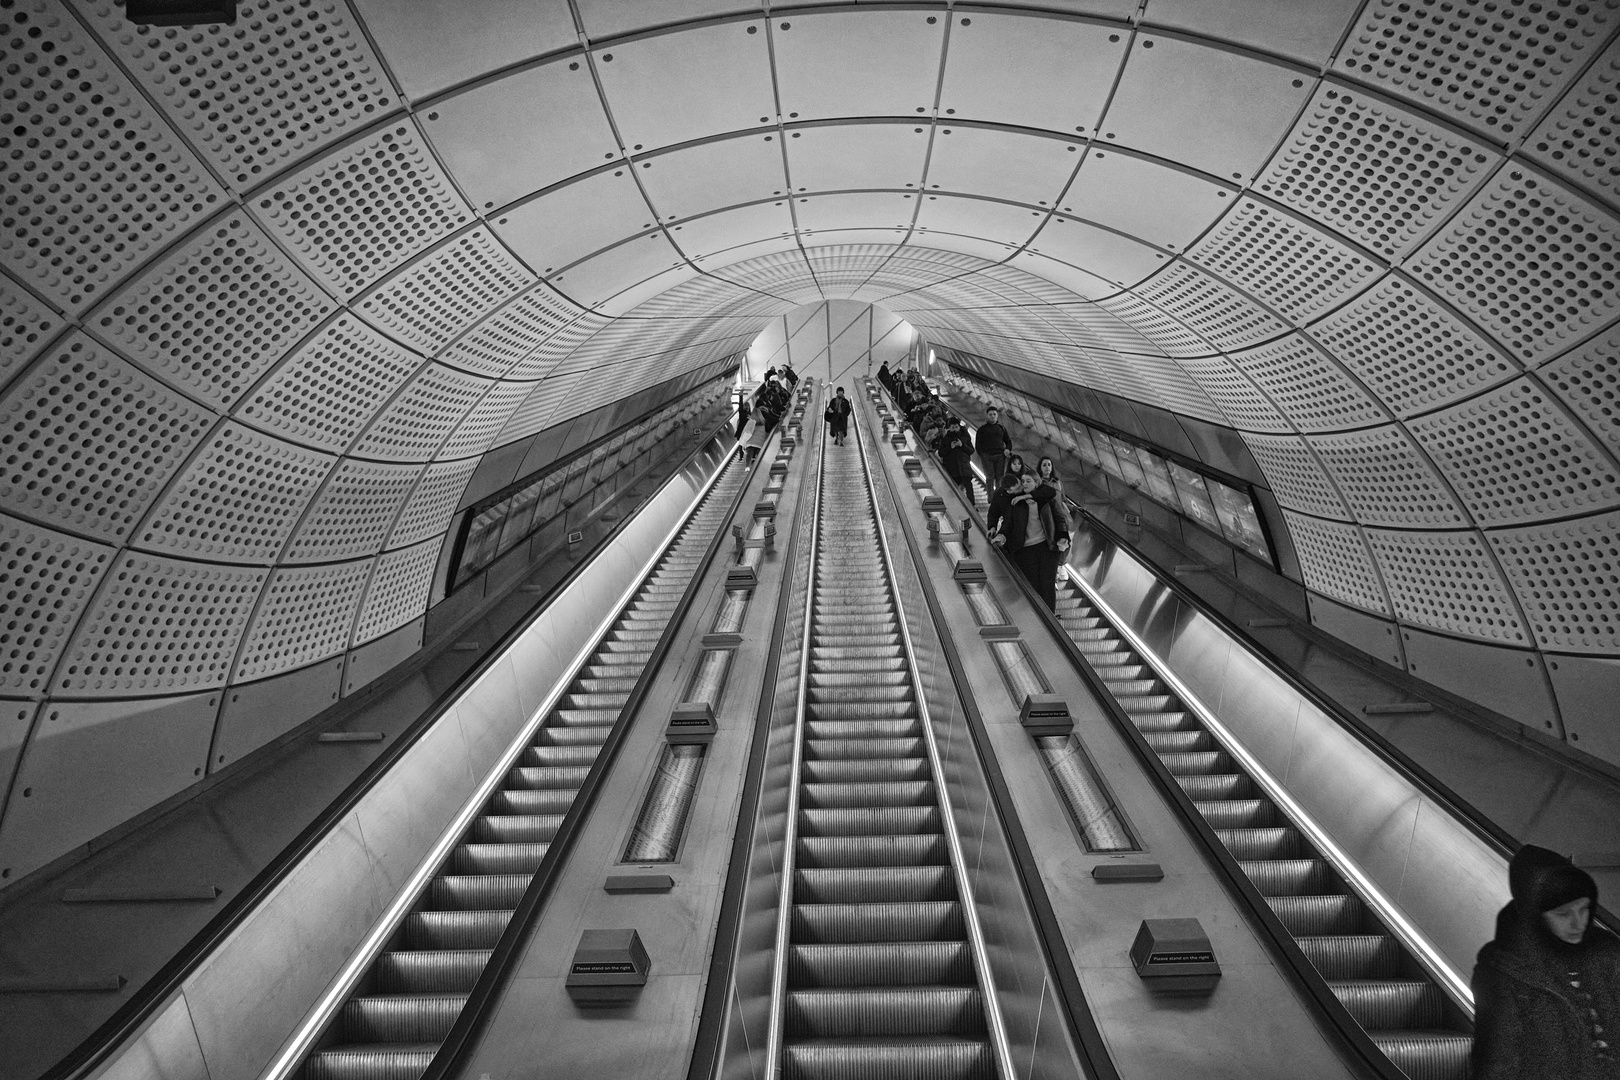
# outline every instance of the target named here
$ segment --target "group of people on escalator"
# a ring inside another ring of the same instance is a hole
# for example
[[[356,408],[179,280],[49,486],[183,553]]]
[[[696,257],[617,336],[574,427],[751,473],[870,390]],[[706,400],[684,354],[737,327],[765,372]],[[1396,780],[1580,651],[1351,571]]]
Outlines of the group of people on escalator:
[[[792,388],[797,385],[800,376],[788,365],[784,364],[780,369],[773,367],[767,369],[747,411],[739,410],[739,436],[745,448],[747,460],[750,464],[757,459],[769,435],[787,412],[790,405]]]

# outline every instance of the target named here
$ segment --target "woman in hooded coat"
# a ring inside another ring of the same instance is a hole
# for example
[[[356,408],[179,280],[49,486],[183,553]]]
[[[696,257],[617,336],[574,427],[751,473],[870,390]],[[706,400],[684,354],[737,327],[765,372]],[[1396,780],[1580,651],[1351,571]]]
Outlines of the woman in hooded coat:
[[[1509,864],[1512,901],[1498,914],[1496,938],[1481,949],[1473,977],[1476,1011],[1471,1080],[1620,1080],[1620,941],[1589,923],[1598,898],[1595,881],[1566,858],[1547,849],[1526,844]]]

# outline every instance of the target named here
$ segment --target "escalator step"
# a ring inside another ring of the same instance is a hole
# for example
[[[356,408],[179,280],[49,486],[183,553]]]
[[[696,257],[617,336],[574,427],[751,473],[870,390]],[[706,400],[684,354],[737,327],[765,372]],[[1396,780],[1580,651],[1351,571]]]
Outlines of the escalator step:
[[[948,866],[919,866],[912,867],[801,869],[795,871],[793,896],[796,903],[856,903],[874,899],[886,901],[932,901],[957,899],[954,881]]]
[[[805,760],[801,761],[801,776],[805,781],[813,783],[894,783],[928,779],[929,769],[927,758],[920,757],[900,758]]]
[[[615,708],[601,709],[565,708],[554,712],[547,722],[547,727],[566,728],[591,727],[610,727],[618,718],[620,710]]]
[[[1144,733],[1157,733],[1196,730],[1201,730],[1201,723],[1191,714],[1184,711],[1170,711],[1147,714],[1141,714],[1131,718],[1135,726]]]
[[[1195,800],[1195,805],[1210,825],[1217,830],[1267,827],[1275,824],[1277,815],[1273,804],[1264,799],[1232,799],[1216,801]]]
[[[866,867],[948,865],[948,849],[943,836],[903,835],[899,836],[801,838],[797,841],[795,865],[809,869],[829,867]]]
[[[902,669],[881,671],[859,670],[849,670],[840,665],[835,670],[812,671],[809,676],[809,685],[813,688],[854,687],[901,687],[909,689],[909,675]]]
[[[1392,937],[1385,934],[1302,936],[1297,939],[1300,948],[1322,976],[1329,981],[1378,980],[1392,979],[1399,974],[1402,957],[1401,945]]]
[[[873,648],[864,648],[826,645],[821,643],[814,644],[811,649],[812,664],[824,664],[875,659],[904,661],[901,645],[896,640]]]
[[[801,811],[799,822],[799,835],[811,837],[887,834],[938,833],[942,826],[939,810],[932,806],[883,806],[854,808],[810,809]]]
[[[1121,703],[1128,712],[1141,712],[1125,702],[1146,700],[1163,692],[1163,687],[1157,678],[1137,679],[1111,677],[1117,669],[1103,667],[1097,671],[1104,680],[1107,688]]]
[[[812,944],[902,942],[960,940],[965,939],[965,925],[960,904],[955,901],[923,901],[919,902],[866,902],[846,904],[793,904],[790,939],[795,943]]]
[[[796,987],[825,987],[863,985],[891,986],[941,984],[972,984],[975,978],[971,954],[966,941],[942,941],[871,944],[793,945],[789,955],[789,980]]]
[[[909,702],[912,696],[912,690],[907,681],[892,685],[877,685],[865,684],[810,686],[806,690],[807,701],[812,705],[829,703],[850,704],[863,704]]]
[[[1444,1021],[1444,997],[1438,986],[1427,982],[1396,980],[1363,980],[1329,983],[1335,994],[1362,1026],[1369,1031],[1439,1028]]]
[[[492,875],[443,875],[433,879],[426,893],[426,905],[433,910],[509,910],[514,908],[532,878],[533,874],[496,874]]]
[[[548,725],[539,732],[536,739],[536,746],[570,747],[598,747],[604,744],[612,729],[612,725],[598,725],[570,727]]]
[[[408,1044],[395,1043],[379,1045],[350,1045],[319,1051],[311,1055],[304,1069],[305,1080],[417,1080],[425,1072],[438,1048],[438,1043],[420,1043]]]
[[[915,701],[908,698],[904,700],[871,702],[858,701],[842,702],[810,702],[807,706],[807,716],[813,720],[907,719],[918,717]]]
[[[1297,857],[1304,852],[1304,843],[1298,832],[1291,827],[1272,827],[1268,828],[1233,829],[1216,829],[1217,834],[1225,847],[1239,860],[1285,859]]]
[[[1352,895],[1305,896],[1292,896],[1267,897],[1268,902],[1287,930],[1296,937],[1354,935],[1363,931],[1365,911],[1360,899]]]
[[[1144,731],[1144,737],[1152,749],[1161,755],[1199,753],[1217,750],[1219,745],[1211,734],[1204,730],[1187,731],[1151,732]]]
[[[510,918],[511,910],[420,911],[409,914],[404,921],[404,943],[409,950],[469,950],[493,948]]]
[[[1190,798],[1198,802],[1251,799],[1256,793],[1253,783],[1246,775],[1233,773],[1221,775],[1189,776],[1177,776],[1176,780]]]
[[[1396,1032],[1371,1032],[1373,1041],[1410,1080],[1469,1080],[1472,1037],[1449,1030],[1405,1030]]]
[[[1123,710],[1128,714],[1154,713],[1179,708],[1179,701],[1171,694],[1149,694],[1117,694],[1116,699]]]
[[[458,845],[451,857],[450,868],[455,874],[476,875],[533,874],[538,870],[549,847],[549,843],[472,843]]]
[[[862,654],[848,657],[813,658],[809,667],[813,673],[828,671],[851,672],[884,672],[905,670],[905,659],[898,655],[892,656]]]
[[[583,766],[588,768],[594,761],[600,750],[600,745],[594,744],[583,746],[532,746],[525,751],[525,760],[531,765],[543,767],[566,766]]]
[[[903,1039],[832,1039],[797,1042],[784,1047],[784,1072],[786,1080],[995,1080],[996,1066],[988,1043],[978,1040],[943,1037]]]
[[[920,719],[914,717],[905,719],[842,721],[820,720],[809,721],[806,726],[807,738],[821,740],[832,739],[883,738],[902,738],[917,737],[921,735]]]
[[[491,797],[491,810],[497,813],[527,816],[565,814],[570,807],[577,793],[577,788],[546,788],[542,789],[501,789]]]
[[[986,1030],[982,998],[977,987],[927,986],[903,986],[865,989],[809,989],[790,992],[787,1003],[787,1030],[794,1037],[818,1037],[942,1035],[963,1036],[982,1035]]]
[[[467,1000],[465,994],[422,994],[379,997],[354,997],[345,1004],[342,1015],[343,1030],[347,1041],[353,1043],[403,1042],[408,1043],[442,1042]]]
[[[542,766],[520,766],[511,770],[506,784],[508,788],[542,789],[551,788],[576,789],[583,785],[589,772],[589,766],[546,767]]]
[[[491,954],[491,950],[442,950],[438,951],[400,951],[383,953],[379,958],[376,967],[377,989],[382,993],[465,993],[469,991],[486,965]]]
[[[1233,772],[1232,760],[1222,750],[1182,753],[1165,753],[1160,756],[1166,767],[1173,775],[1181,776],[1190,775],[1209,775]]]
[[[1336,882],[1336,876],[1324,860],[1309,858],[1305,859],[1240,860],[1241,867],[1263,896],[1292,896],[1329,894]]]
[[[808,759],[826,760],[833,759],[889,758],[920,757],[925,753],[922,738],[900,738],[894,739],[805,740],[803,756]]]
[[[936,803],[935,787],[930,780],[891,783],[803,783],[800,790],[800,807],[807,809],[851,808],[884,806],[895,807],[933,807]]]

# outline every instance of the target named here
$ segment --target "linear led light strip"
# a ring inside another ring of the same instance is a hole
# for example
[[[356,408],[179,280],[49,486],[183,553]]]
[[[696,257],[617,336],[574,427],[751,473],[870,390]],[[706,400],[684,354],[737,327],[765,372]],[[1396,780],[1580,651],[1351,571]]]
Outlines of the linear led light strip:
[[[1223,747],[1261,786],[1267,795],[1308,838],[1413,953],[1455,1001],[1473,1017],[1474,1001],[1469,982],[1454,968],[1447,957],[1403,913],[1296,800],[1187,687],[1072,566],[1064,564],[1063,571],[1106,614],[1117,631],[1127,638],[1140,655],[1150,660],[1157,674],[1221,742]]]
[[[570,684],[573,675],[586,661],[693,515],[682,515],[617,600],[605,608],[606,614],[564,669],[566,673],[528,719],[503,756],[444,832],[373,928],[261,1076],[261,1080],[284,1080],[298,1068],[333,1014],[350,995],[378,953],[419,898],[439,868],[532,741],[534,734]],[[694,508],[705,498],[726,469],[729,460],[719,466],[693,499]],[[727,458],[734,456],[739,448],[733,447]]]

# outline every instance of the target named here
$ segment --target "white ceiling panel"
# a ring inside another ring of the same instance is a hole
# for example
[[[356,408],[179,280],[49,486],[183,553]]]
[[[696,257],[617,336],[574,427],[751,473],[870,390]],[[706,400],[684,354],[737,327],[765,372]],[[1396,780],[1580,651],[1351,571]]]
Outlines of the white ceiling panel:
[[[1181,249],[1190,243],[1232,205],[1233,189],[1217,186],[1200,178],[1126,154],[1092,151],[1063,200],[1064,211],[1166,247]]]
[[[666,221],[685,218],[712,210],[786,195],[787,180],[778,143],[753,135],[702,144],[640,160],[638,176],[655,210]]]
[[[927,124],[840,124],[796,128],[789,132],[786,144],[791,178],[795,191],[815,191],[884,188],[916,188],[921,185],[927,158],[929,131]]]
[[[985,238],[940,231],[930,231],[913,234],[915,241],[933,248],[942,249],[975,256],[988,261],[997,262],[1010,256],[1017,250],[1017,245]]]
[[[1271,0],[1149,0],[1144,15],[1145,23],[1170,27],[1238,43],[1317,65],[1328,60],[1362,0],[1287,0],[1286,4]]]
[[[409,0],[358,0],[356,4],[381,52],[407,95],[414,101],[527,59],[577,44],[577,34],[567,0]]]
[[[617,317],[630,311],[646,301],[697,276],[699,271],[684,262],[614,295],[598,306],[597,310],[606,315]]]
[[[794,202],[794,208],[800,229],[821,232],[828,230],[909,227],[916,206],[915,195],[892,192],[851,192],[853,193],[799,197]]]
[[[1101,127],[1105,138],[1218,176],[1248,178],[1261,168],[1289,129],[1314,85],[1309,74],[1283,66],[1165,36],[1143,33],[1137,39]]]
[[[591,258],[549,279],[556,289],[584,306],[593,307],[629,288],[683,263],[682,256],[661,231],[646,236],[636,237]]]
[[[1166,260],[1164,255],[1139,242],[1084,222],[1055,215],[1031,242],[1030,250],[1078,267],[1104,280],[1127,284],[1135,283],[1162,266]]]
[[[750,128],[775,120],[775,104],[767,40],[762,19],[730,21],[677,32],[655,35],[592,50],[598,79],[625,146],[632,151],[670,145],[721,132]]]
[[[1118,26],[1107,26],[1037,15],[959,11],[949,42],[940,106],[940,118],[961,118],[1073,133],[1093,131],[1121,62],[1128,31]]]
[[[772,237],[716,252],[708,255],[695,257],[693,261],[699,263],[705,272],[722,271],[718,276],[731,280],[738,280],[737,276],[723,272],[723,268],[765,256],[776,255],[791,251],[797,256],[800,244],[796,237]],[[757,288],[769,288],[749,280],[750,285]],[[802,258],[798,258],[799,265],[803,264]]]
[[[630,175],[629,165],[622,168],[606,171],[557,189],[502,214],[493,224],[494,231],[522,258],[541,274],[550,274],[576,260],[653,226],[653,214]]]
[[[924,199],[916,228],[933,232],[943,232],[974,236],[1019,246],[1028,240],[1046,216],[1046,211],[1031,209],[1023,205],[995,202],[988,200],[929,194]]]
[[[1081,142],[1037,137],[997,129],[962,126],[940,127],[925,179],[927,190],[965,192],[1045,206],[1054,206],[1080,161]]]
[[[671,237],[688,256],[701,256],[746,244],[763,236],[785,236],[791,239],[794,229],[793,219],[784,199],[728,210],[691,219],[669,226]]]
[[[722,15],[761,11],[761,0],[651,0],[647,2],[627,2],[623,0],[577,0],[576,4],[585,33],[594,41],[631,32]]]
[[[1009,264],[1059,286],[1087,299],[1094,299],[1119,292],[1119,286],[1084,270],[1031,251],[1025,250],[1017,253],[1009,260]],[[1044,230],[1042,235],[1036,239],[1037,246],[1041,246],[1047,234]]]
[[[486,208],[497,207],[591,169],[619,156],[618,146],[588,70],[579,57],[548,63],[463,91],[420,114],[424,129],[444,162],[474,204]]]
[[[929,114],[934,104],[944,26],[938,13],[922,10],[871,10],[846,8],[839,11],[810,14],[787,13],[773,18],[771,26],[783,119],[811,119],[853,116]]]

